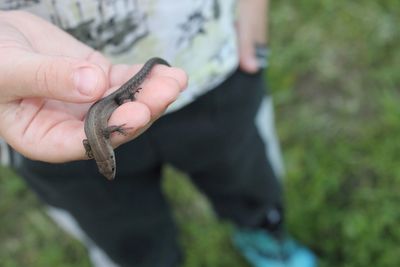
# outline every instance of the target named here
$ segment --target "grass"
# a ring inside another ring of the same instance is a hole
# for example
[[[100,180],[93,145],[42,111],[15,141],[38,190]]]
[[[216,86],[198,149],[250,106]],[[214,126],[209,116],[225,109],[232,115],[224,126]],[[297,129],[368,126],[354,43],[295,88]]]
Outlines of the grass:
[[[285,179],[288,227],[293,235],[317,252],[322,267],[400,266],[400,211],[398,207],[400,200],[400,141],[400,73],[397,66],[400,60],[400,37],[400,2],[395,0],[365,1],[359,2],[327,0],[318,1],[304,0],[294,1],[272,1],[271,26],[271,44],[272,54],[269,73],[269,81],[275,101],[277,124],[286,163],[287,175]],[[90,266],[84,248],[78,243],[60,231],[48,218],[37,200],[20,179],[7,169],[0,169],[0,267]],[[229,241],[231,226],[226,222],[217,221],[208,203],[180,173],[168,168],[165,188],[172,204],[181,230],[181,241],[186,253],[184,267],[219,266],[242,267],[248,266],[234,250]]]

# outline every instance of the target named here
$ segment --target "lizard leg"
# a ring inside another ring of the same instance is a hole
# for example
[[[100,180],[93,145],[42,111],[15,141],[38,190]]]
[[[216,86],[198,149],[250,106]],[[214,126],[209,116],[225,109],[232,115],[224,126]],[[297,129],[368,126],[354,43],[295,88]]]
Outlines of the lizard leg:
[[[133,90],[129,90],[129,99],[132,101],[136,100],[135,99],[135,94],[140,92],[141,89],[142,91],[142,87],[140,87],[138,88]]]
[[[88,139],[85,139],[81,142],[83,142],[83,145],[85,149],[87,157],[90,159],[93,159],[94,158],[92,150],[90,145],[88,141]]]
[[[128,100],[133,101],[135,100],[135,94],[139,92],[142,88],[140,86],[139,88],[131,89],[129,89],[121,94],[116,96],[117,97],[113,100],[117,103],[116,104],[120,106],[121,105]]]
[[[120,125],[115,125],[109,126],[103,130],[103,133],[104,137],[109,139],[112,133],[117,132],[125,136],[127,135],[127,130],[129,130],[133,128],[131,127],[123,127],[126,125],[124,124]]]

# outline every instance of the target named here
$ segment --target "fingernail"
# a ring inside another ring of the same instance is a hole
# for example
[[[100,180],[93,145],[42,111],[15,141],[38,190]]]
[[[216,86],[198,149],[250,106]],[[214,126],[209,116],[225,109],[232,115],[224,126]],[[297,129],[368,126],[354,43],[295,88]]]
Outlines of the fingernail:
[[[93,91],[96,89],[98,81],[98,75],[94,69],[90,67],[80,67],[74,74],[74,80],[76,88],[81,94],[86,95],[93,95]]]

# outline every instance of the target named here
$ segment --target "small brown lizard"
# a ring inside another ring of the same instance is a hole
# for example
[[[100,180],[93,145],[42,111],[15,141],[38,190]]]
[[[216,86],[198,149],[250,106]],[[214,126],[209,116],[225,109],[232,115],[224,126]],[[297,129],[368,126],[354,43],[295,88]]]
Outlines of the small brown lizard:
[[[100,173],[104,175],[109,180],[115,179],[116,169],[116,163],[114,151],[110,141],[110,137],[113,132],[125,133],[126,128],[123,128],[124,124],[120,125],[108,126],[108,121],[111,115],[117,107],[121,105],[128,100],[133,101],[135,100],[135,95],[141,88],[139,87],[151,71],[154,66],[158,64],[169,65],[165,60],[156,57],[148,60],[140,70],[129,80],[113,93],[95,102],[89,109],[85,121],[84,128],[87,138],[82,141],[85,148],[87,156],[95,159]]]

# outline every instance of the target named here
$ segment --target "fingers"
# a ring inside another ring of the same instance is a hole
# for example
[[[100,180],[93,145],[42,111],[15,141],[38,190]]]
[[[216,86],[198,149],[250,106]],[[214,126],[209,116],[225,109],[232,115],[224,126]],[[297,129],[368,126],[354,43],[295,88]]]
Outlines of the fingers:
[[[135,96],[136,100],[132,102],[128,101],[115,110],[109,120],[108,125],[126,125],[123,127],[127,128],[126,135],[121,135],[115,132],[112,136],[112,140],[113,146],[117,146],[134,138],[143,132],[158,118],[162,115],[170,104],[176,100],[180,93],[187,85],[187,75],[180,69],[167,67],[162,65],[154,67],[144,82],[140,85],[141,89]],[[136,66],[130,67],[122,65],[114,66],[111,77],[114,83],[123,83],[139,70],[141,66]]]
[[[184,90],[187,86],[188,78],[186,74],[183,70],[178,68],[170,67],[163,65],[155,65],[146,80],[154,79],[152,77],[157,77],[164,76],[172,78],[170,79],[175,79],[179,86],[180,90]],[[111,86],[119,86],[124,83],[134,75],[142,68],[143,64],[133,65],[134,66],[121,64],[119,65],[114,65],[110,73],[110,80]]]
[[[142,88],[136,96],[136,101],[130,102],[129,101],[120,106],[112,115],[109,122],[109,125],[117,125],[127,123],[129,128],[134,125],[137,121],[137,109],[140,108],[140,114],[144,113],[143,109],[146,109],[147,122],[153,121],[162,115],[169,105],[176,100],[180,92],[180,88],[175,80],[166,77],[162,77],[146,82],[141,86]]]
[[[142,88],[135,96],[136,100],[146,105],[150,111],[151,119],[153,120],[161,116],[170,104],[176,100],[179,95],[179,93],[185,89],[187,85],[187,76],[181,69],[168,67],[161,65],[159,65],[154,67],[154,68],[147,78],[140,86]]]
[[[108,122],[108,126],[117,125],[123,125],[126,130],[124,135],[116,133],[113,133],[111,139],[113,147],[116,147],[128,141],[133,139],[145,131],[156,119],[160,117],[171,103],[176,100],[180,93],[186,85],[187,79],[183,71],[177,69],[169,71],[164,70],[161,67],[161,70],[157,70],[141,85],[141,90],[136,96],[136,101],[130,102],[129,101],[118,107],[112,114]],[[163,74],[157,72],[159,71]]]
[[[142,86],[142,90],[136,94],[137,101],[143,103],[149,108],[151,117],[153,120],[157,118],[162,115],[169,105],[176,100],[179,95],[181,88],[178,81],[174,79],[167,76],[162,76],[155,79],[145,81]]]
[[[113,146],[116,147],[128,141],[133,139],[142,133],[150,126],[153,121],[152,119],[151,112],[148,106],[142,103],[138,102],[128,102],[118,108],[112,115],[107,125],[123,125],[126,130],[124,135],[116,133],[113,133],[111,138]]]
[[[100,97],[108,86],[107,77],[102,68],[87,61],[67,57],[42,55],[18,50],[17,52],[13,50],[6,57],[2,57],[3,61],[0,65],[0,72],[2,76],[0,79],[0,87],[5,89],[4,95],[15,99],[31,97],[39,97],[48,98],[70,102],[89,102]],[[2,99],[2,101],[8,100],[9,101],[14,99]]]
[[[163,65],[158,65],[153,68],[151,72],[142,84],[140,85],[141,89],[135,96],[136,100],[144,104],[149,108],[152,119],[158,118],[165,110],[178,96],[180,92],[186,88],[188,80],[186,73],[182,69],[168,67]],[[112,83],[120,85],[133,76],[141,67],[141,65],[130,67],[123,65],[119,65],[114,67],[110,75]]]

